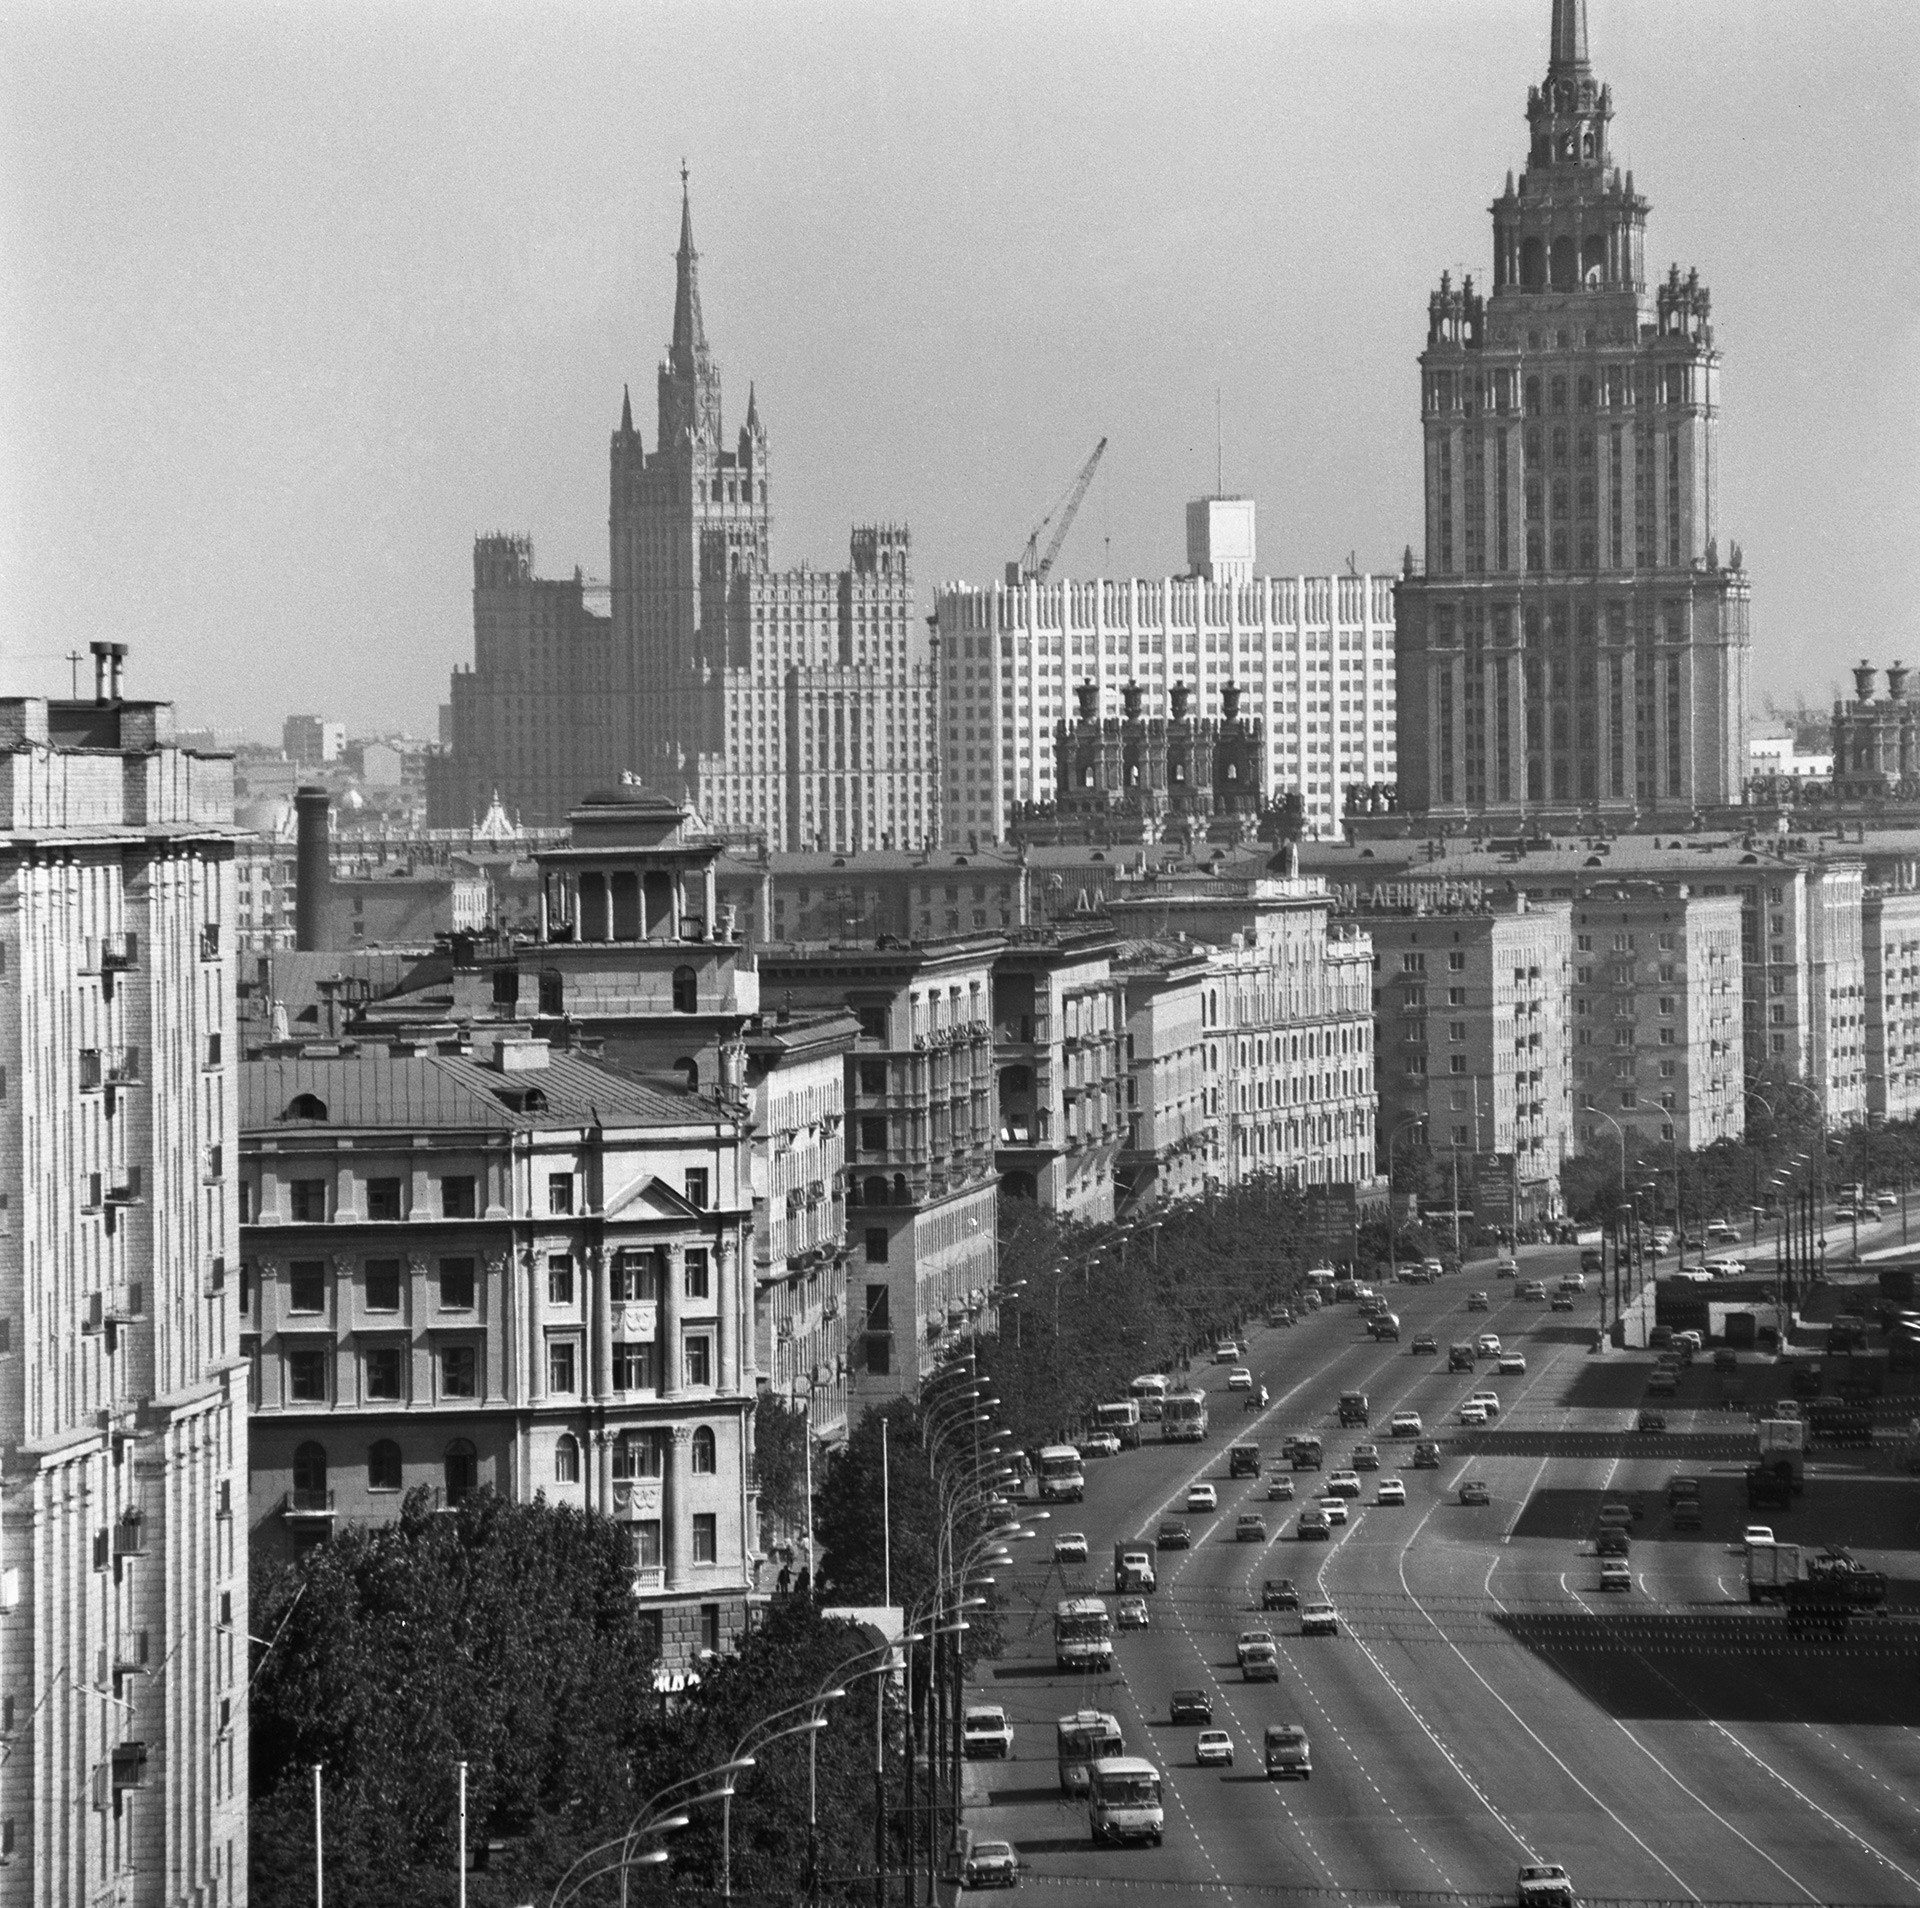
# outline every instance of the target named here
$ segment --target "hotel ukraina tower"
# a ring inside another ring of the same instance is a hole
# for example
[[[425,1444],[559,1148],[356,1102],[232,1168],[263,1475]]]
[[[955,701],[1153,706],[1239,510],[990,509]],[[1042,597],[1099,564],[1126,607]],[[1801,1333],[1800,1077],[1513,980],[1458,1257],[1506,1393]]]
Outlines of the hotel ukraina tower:
[[[1738,801],[1743,781],[1750,591],[1738,548],[1718,543],[1714,443],[1720,379],[1706,286],[1676,266],[1650,284],[1645,254],[1648,202],[1610,157],[1611,94],[1589,64],[1585,0],[1553,0],[1548,74],[1528,95],[1529,157],[1492,205],[1494,265],[1491,295],[1444,277],[1432,298],[1421,369],[1426,501],[1424,566],[1410,559],[1396,598],[1401,807],[1437,821],[1518,823],[1524,815],[1624,827]]]

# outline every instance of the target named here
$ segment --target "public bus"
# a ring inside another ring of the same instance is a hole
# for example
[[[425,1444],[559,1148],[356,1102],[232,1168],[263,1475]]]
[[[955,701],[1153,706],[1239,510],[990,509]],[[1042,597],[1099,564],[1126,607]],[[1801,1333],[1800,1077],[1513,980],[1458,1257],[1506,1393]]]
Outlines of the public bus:
[[[1113,1432],[1124,1449],[1136,1448],[1140,1442],[1141,1407],[1137,1400],[1130,1398],[1126,1400],[1101,1404],[1096,1407],[1095,1419],[1098,1429]]]
[[[1157,1421],[1161,1418],[1163,1403],[1170,1390],[1169,1378],[1161,1374],[1150,1374],[1136,1377],[1129,1387],[1131,1396],[1138,1404],[1142,1420]]]
[[[1078,1502],[1083,1498],[1085,1482],[1081,1456],[1075,1446],[1067,1444],[1042,1447],[1037,1455],[1038,1498],[1044,1502]]]
[[[1207,1400],[1204,1391],[1170,1393],[1164,1403],[1161,1417],[1163,1441],[1201,1441],[1207,1436],[1209,1422]]]
[[[1115,1715],[1086,1708],[1058,1719],[1056,1730],[1059,1787],[1064,1794],[1084,1794],[1089,1786],[1089,1767],[1094,1760],[1124,1754],[1123,1732]]]
[[[1154,1764],[1142,1758],[1121,1755],[1099,1758],[1089,1768],[1089,1819],[1092,1840],[1096,1843],[1139,1841],[1159,1845],[1163,1839],[1164,1823],[1161,1776]]]
[[[1105,1602],[1096,1596],[1065,1599],[1057,1603],[1054,1615],[1054,1637],[1057,1668],[1065,1672],[1109,1671],[1113,1663],[1113,1620]]]

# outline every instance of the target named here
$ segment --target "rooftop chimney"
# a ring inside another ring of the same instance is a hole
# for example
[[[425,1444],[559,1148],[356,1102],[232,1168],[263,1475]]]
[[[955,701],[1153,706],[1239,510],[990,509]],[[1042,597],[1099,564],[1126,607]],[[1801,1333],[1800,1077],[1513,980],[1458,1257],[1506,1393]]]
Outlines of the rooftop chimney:
[[[122,673],[128,646],[123,643],[95,640],[90,643],[95,668],[95,703],[101,705],[119,702],[122,698]]]
[[[330,794],[324,787],[302,786],[295,793],[297,824],[295,949],[310,952],[324,946],[331,878],[330,855]]]

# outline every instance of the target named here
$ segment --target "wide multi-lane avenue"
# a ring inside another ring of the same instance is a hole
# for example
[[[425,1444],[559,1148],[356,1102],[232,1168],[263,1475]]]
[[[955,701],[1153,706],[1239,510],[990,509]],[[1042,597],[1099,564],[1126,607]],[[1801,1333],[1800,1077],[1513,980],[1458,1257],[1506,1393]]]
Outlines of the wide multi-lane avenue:
[[[1016,1724],[1013,1759],[970,1766],[970,1831],[1016,1844],[1026,1885],[1093,1904],[1180,1884],[1251,1901],[1276,1888],[1375,1902],[1435,1893],[1512,1899],[1519,1863],[1564,1862],[1581,1898],[1843,1903],[1920,1902],[1920,1626],[1909,1613],[1857,1621],[1845,1641],[1791,1639],[1778,1613],[1748,1608],[1739,1542],[1748,1514],[1739,1477],[1745,1418],[1669,1409],[1667,1436],[1634,1433],[1647,1356],[1589,1352],[1596,1306],[1554,1314],[1481,1262],[1430,1287],[1394,1288],[1402,1339],[1375,1345],[1350,1304],[1254,1333],[1245,1359],[1272,1394],[1265,1412],[1248,1413],[1221,1366],[1193,1373],[1209,1393],[1213,1424],[1204,1445],[1162,1443],[1150,1424],[1142,1449],[1088,1464],[1086,1502],[1056,1506],[1007,1584],[1006,1654],[983,1667],[971,1698],[1003,1704]],[[1165,1776],[1166,1839],[1162,1848],[1093,1848],[1084,1803],[1058,1791],[1053,1723],[1082,1704],[1109,1711]],[[1906,1580],[1915,1574],[1920,1488],[1850,1456],[1812,1467],[1803,1500],[1773,1519],[1782,1538],[1851,1536],[1862,1559]],[[1150,1628],[1117,1633],[1112,1674],[1081,1678],[1055,1671],[1050,1614],[1059,1597],[1111,1593],[1113,1542],[1155,1533],[1164,1515],[1192,1523],[1192,1550],[1160,1552]],[[1328,1544],[1299,1541],[1296,1516],[1319,1480],[1307,1471],[1293,1503],[1267,1502],[1267,1484],[1287,1433],[1320,1434],[1330,1473],[1362,1438],[1378,1443],[1382,1464]],[[1590,1529],[1603,1495],[1640,1495],[1628,1591],[1602,1593]],[[1169,1722],[1170,1691],[1205,1687],[1236,1751],[1232,1769],[1195,1766],[1195,1726]],[[1340,1635],[1302,1638],[1297,1617],[1255,1609],[1266,1576],[1286,1576],[1339,1610]],[[1312,1781],[1268,1784],[1261,1771],[1263,1729],[1296,1721],[1312,1738]],[[1524,1374],[1449,1373],[1446,1346],[1490,1329],[1527,1359]],[[1279,1682],[1242,1682],[1234,1643],[1249,1627],[1270,1627],[1279,1642]],[[1704,1529],[1675,1530],[1663,1487],[1676,1470],[1706,1478]],[[1440,1469],[1411,1469],[1412,1444],[1388,1436],[1389,1415],[1415,1409],[1443,1443]],[[1457,1424],[1457,1406],[1482,1386],[1497,1391],[1502,1409],[1485,1431]],[[1249,1438],[1262,1444],[1261,1478],[1229,1479],[1226,1447]],[[1554,1282],[1578,1255],[1545,1249],[1524,1254],[1521,1274]],[[1370,1394],[1372,1427],[1342,1431],[1336,1401],[1349,1388]],[[1053,1537],[1084,1529],[1088,1563],[1046,1566]],[[1268,1513],[1267,1543],[1235,1541],[1237,1512]],[[1184,1511],[1194,1480],[1218,1489],[1217,1513]],[[1462,1506],[1459,1484],[1484,1479],[1491,1503]],[[1376,1502],[1386,1478],[1405,1482],[1404,1507]],[[1437,1357],[1410,1350],[1422,1330],[1439,1338]],[[1490,1313],[1467,1312],[1473,1289],[1490,1293]]]

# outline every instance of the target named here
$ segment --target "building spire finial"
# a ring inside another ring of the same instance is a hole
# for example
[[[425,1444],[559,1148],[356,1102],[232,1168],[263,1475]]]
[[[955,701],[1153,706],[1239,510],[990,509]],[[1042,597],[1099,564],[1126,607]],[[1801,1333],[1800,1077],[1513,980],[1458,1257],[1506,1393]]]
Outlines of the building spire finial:
[[[680,169],[683,188],[682,224],[676,262],[676,292],[670,361],[674,369],[684,374],[708,354],[700,303],[697,273],[697,253],[692,239],[688,166],[683,158]]]
[[[1552,0],[1550,36],[1549,77],[1585,71],[1589,65],[1586,0]]]

